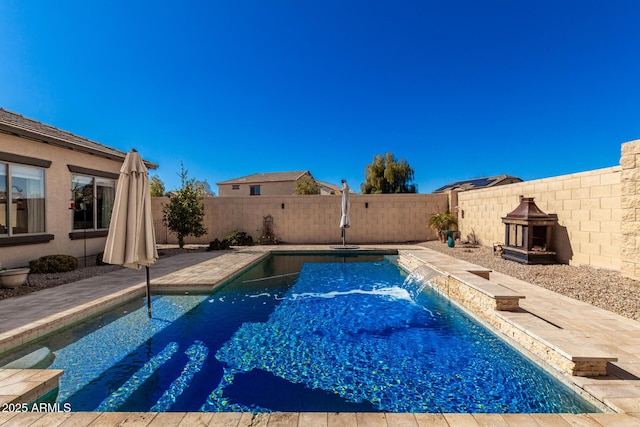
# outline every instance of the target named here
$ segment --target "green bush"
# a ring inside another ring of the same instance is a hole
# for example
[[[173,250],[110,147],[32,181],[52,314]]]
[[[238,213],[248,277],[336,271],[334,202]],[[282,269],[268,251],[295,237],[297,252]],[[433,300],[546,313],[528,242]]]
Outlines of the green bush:
[[[228,240],[227,239],[223,239],[222,241],[215,239],[215,240],[209,243],[209,248],[208,246],[207,251],[220,250],[224,250],[229,249],[230,245]]]
[[[78,262],[75,257],[67,255],[48,255],[29,262],[30,272],[38,274],[67,272],[77,270],[78,266]]]
[[[253,246],[253,238],[245,232],[241,232],[236,230],[231,233],[230,235],[225,238],[231,246]]]

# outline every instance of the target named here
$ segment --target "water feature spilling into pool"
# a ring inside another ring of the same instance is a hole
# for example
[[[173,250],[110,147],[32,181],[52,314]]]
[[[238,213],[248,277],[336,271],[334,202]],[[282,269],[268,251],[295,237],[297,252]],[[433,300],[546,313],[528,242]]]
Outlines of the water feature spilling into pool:
[[[70,404],[73,410],[126,411],[349,411],[520,413],[527,412],[593,412],[594,408],[435,293],[423,281],[428,271],[408,277],[389,256],[363,259],[356,257],[272,256],[211,295],[163,295],[154,297],[153,319],[149,319],[141,300],[86,324],[41,341],[25,351],[41,353],[48,347],[55,357],[43,357],[50,368],[64,369],[57,402]]]

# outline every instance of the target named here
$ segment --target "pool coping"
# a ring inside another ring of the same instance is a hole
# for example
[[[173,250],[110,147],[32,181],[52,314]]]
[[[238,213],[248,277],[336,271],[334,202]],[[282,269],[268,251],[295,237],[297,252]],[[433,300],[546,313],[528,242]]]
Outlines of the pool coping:
[[[623,358],[622,363],[614,367],[613,373],[605,377],[579,379],[573,382],[579,387],[603,402],[618,413],[606,414],[579,414],[575,415],[539,414],[461,414],[408,414],[404,418],[397,414],[388,414],[381,418],[377,415],[366,416],[357,414],[353,417],[344,414],[340,420],[355,418],[356,424],[350,422],[342,425],[363,425],[357,418],[382,420],[389,425],[406,418],[409,425],[423,425],[425,419],[447,422],[449,426],[454,419],[456,424],[481,419],[500,419],[512,425],[519,418],[524,425],[536,419],[560,420],[568,421],[568,417],[587,425],[600,425],[597,420],[640,423],[640,366],[636,367],[634,360],[628,361]],[[336,253],[326,245],[287,245],[243,248],[204,258],[201,262],[182,268],[178,262],[175,268],[168,268],[166,273],[152,279],[152,289],[186,289],[187,282],[193,283],[194,279],[207,270],[208,279],[196,280],[205,290],[220,285],[252,264],[273,252],[325,251]],[[72,310],[64,310],[54,316],[37,319],[19,328],[0,333],[0,349],[8,337],[21,342],[46,332],[47,328],[60,328],[95,314],[110,304],[115,305],[144,294],[144,281],[127,279],[129,283],[120,291],[78,306]],[[460,261],[417,245],[367,245],[362,248],[368,250],[416,251],[440,262],[442,270]],[[119,419],[118,424],[129,416],[139,418],[142,423],[146,422],[150,425],[161,420],[170,421],[166,415],[150,413],[146,415],[120,413],[111,416],[99,413],[83,413],[98,415],[94,418],[104,421],[111,417]],[[313,416],[304,413],[285,416],[274,414],[265,418],[269,423],[287,425],[295,425],[309,417],[324,419],[325,415]],[[623,329],[633,330],[633,340],[640,342],[640,323],[625,318]],[[507,276],[489,272],[490,276],[498,277],[503,287],[510,283],[523,287],[534,285],[509,281]],[[214,265],[218,267],[223,264],[227,265],[217,272],[215,280],[211,278],[210,269]],[[235,425],[245,425],[246,419],[239,416]],[[12,413],[20,418],[10,417],[14,422],[27,415]],[[184,414],[178,423],[194,416]],[[7,415],[0,413],[0,426]],[[487,272],[482,267],[474,266],[479,272]],[[215,424],[218,417],[211,417],[209,422]],[[58,413],[56,418],[72,419]],[[190,257],[192,253],[176,257]],[[550,298],[555,298],[555,293],[550,292]],[[226,415],[230,420],[237,416]],[[530,299],[530,295],[525,292],[525,298]],[[607,321],[611,322],[612,316],[608,316]],[[3,389],[0,381],[0,394]],[[332,417],[325,414],[327,420]],[[253,416],[251,423],[257,420]],[[328,425],[320,421],[320,425]],[[539,289],[532,289],[539,293]]]
[[[411,253],[400,252],[400,264],[410,271],[420,272],[420,267],[426,266],[429,272],[438,273],[427,284],[437,292],[448,299],[454,301],[472,316],[487,323],[492,330],[505,339],[517,343],[519,351],[525,350],[536,356],[536,363],[550,365],[554,368],[571,376],[606,376],[609,362],[617,362],[617,358],[604,350],[592,347],[583,340],[573,336],[572,332],[540,316],[535,316],[520,306],[520,301],[527,297],[503,285],[492,282],[487,271],[478,271],[475,264],[460,262],[451,267],[442,267],[425,257],[421,258]],[[574,345],[577,340],[581,340],[580,345]]]

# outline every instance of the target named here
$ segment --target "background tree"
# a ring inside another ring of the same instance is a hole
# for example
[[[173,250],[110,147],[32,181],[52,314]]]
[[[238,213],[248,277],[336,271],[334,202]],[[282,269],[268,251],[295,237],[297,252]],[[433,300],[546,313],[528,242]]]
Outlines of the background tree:
[[[161,197],[165,195],[165,187],[163,181],[157,176],[159,175],[155,175],[151,177],[150,182],[150,189],[151,197]]]
[[[202,186],[198,186],[194,179],[188,179],[188,174],[181,162],[181,172],[179,175],[181,178],[182,188],[169,197],[170,199],[169,204],[163,206],[163,222],[173,233],[177,235],[179,247],[183,249],[184,243],[184,238],[188,236],[200,237],[206,233],[207,231],[202,222],[205,214],[204,205],[202,201],[205,196]]]
[[[215,194],[211,188],[210,184],[205,180],[203,181],[195,181],[195,185],[202,190],[206,198],[207,197],[211,197],[215,196]]]
[[[320,194],[320,185],[312,176],[305,174],[298,179],[295,183],[295,194],[300,195],[315,195]]]
[[[365,171],[365,183],[361,184],[361,191],[363,194],[384,193],[416,193],[417,189],[416,185],[412,183],[414,176],[414,171],[405,159],[396,160],[393,153],[387,152],[384,156],[379,154],[375,156],[372,163],[366,166]]]

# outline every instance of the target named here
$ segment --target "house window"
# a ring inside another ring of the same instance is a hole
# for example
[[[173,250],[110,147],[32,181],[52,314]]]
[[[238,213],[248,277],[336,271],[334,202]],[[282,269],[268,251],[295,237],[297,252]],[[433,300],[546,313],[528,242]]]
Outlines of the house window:
[[[240,185],[232,185],[232,190],[238,190],[240,189]]]
[[[253,185],[251,186],[250,187],[250,195],[254,196],[255,195],[260,195],[260,185]]]
[[[0,235],[11,236],[39,233],[45,233],[45,207],[44,170],[36,167],[6,163],[0,163]]]
[[[73,226],[73,230],[95,230],[108,229],[110,222],[115,197],[116,181],[115,179],[72,174]]]

